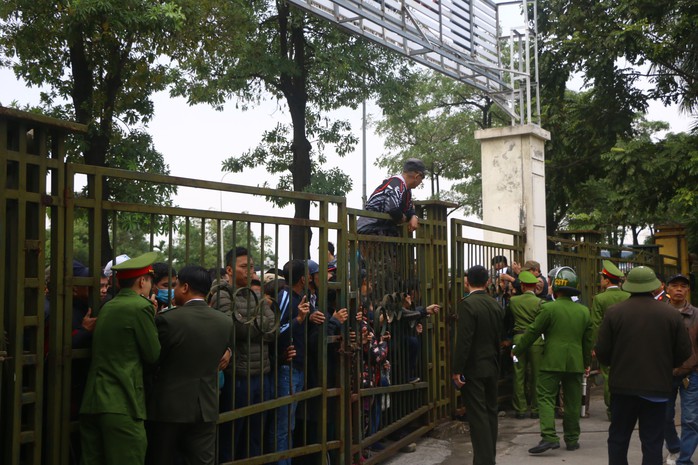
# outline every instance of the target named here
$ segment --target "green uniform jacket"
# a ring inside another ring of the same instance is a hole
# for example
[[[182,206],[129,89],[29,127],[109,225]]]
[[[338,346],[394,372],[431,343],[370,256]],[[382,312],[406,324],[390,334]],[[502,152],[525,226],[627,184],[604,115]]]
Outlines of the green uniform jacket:
[[[599,328],[602,322],[607,309],[612,305],[626,300],[631,294],[616,287],[611,287],[594,297],[591,308],[592,331],[592,340],[594,344],[597,339]]]
[[[511,297],[509,304],[509,309],[513,319],[513,325],[514,335],[525,332],[529,325],[533,323],[542,306],[543,300],[536,296],[534,292],[527,292],[523,294]],[[544,343],[539,337],[535,344],[540,345]]]
[[[214,422],[218,419],[219,413],[218,405],[219,389],[218,364],[228,347],[233,348],[232,337],[233,319],[209,307],[204,300],[192,300],[182,306],[173,308],[157,315],[155,320],[162,348],[160,359],[154,378],[153,389],[149,394],[148,411],[148,419],[153,421],[183,423]]]
[[[461,374],[470,379],[483,378],[498,376],[499,372],[498,361],[504,315],[504,311],[495,300],[483,291],[474,291],[460,301],[458,305],[457,338],[455,348],[452,355],[452,374]]]
[[[544,303],[540,312],[533,323],[528,329],[513,352],[515,356],[529,348],[542,333],[545,338],[545,348],[540,367],[540,371],[548,371],[578,373],[583,373],[586,367],[590,366],[591,360],[592,338],[592,331],[589,311],[586,306],[574,302],[568,297],[560,297],[556,301]]]
[[[115,297],[104,305],[100,312],[94,332],[92,347],[92,358],[80,414],[98,414],[102,413],[125,414],[138,419],[146,419],[146,413],[143,377],[143,365],[156,363],[160,353],[160,346],[156,327],[154,321],[154,308],[151,302],[130,289],[122,289]]]

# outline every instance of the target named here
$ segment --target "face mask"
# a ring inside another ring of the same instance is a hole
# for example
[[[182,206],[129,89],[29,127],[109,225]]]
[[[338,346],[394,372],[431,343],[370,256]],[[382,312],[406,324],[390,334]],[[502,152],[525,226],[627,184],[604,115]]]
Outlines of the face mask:
[[[157,292],[156,296],[156,300],[161,303],[164,304],[169,304],[172,300],[174,297],[174,289],[159,289]]]

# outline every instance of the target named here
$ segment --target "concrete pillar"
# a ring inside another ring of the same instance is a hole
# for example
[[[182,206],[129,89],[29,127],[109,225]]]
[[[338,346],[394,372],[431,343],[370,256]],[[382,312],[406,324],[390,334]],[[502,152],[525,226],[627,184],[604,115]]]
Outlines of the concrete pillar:
[[[513,230],[522,230],[525,234],[524,258],[540,261],[543,274],[547,272],[547,241],[546,220],[544,148],[545,141],[550,140],[550,132],[534,125],[524,125],[481,130],[475,131],[475,138],[481,142],[483,220],[485,224]],[[484,240],[501,240],[496,233],[490,233]]]

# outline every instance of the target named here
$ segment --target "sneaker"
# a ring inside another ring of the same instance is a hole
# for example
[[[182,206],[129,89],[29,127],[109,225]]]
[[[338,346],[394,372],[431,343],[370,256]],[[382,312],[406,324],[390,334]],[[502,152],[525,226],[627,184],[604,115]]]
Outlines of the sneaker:
[[[666,459],[665,462],[666,465],[676,465],[678,457],[679,457],[679,452],[675,452],[677,453],[669,453],[669,454]]]

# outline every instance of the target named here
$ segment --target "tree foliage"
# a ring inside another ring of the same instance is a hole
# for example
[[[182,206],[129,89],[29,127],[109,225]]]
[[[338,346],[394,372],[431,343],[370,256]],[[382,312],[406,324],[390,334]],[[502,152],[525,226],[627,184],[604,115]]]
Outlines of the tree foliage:
[[[570,220],[575,224],[606,224],[615,216],[619,226],[637,223],[648,224],[670,210],[680,217],[695,201],[698,191],[689,186],[677,186],[676,194],[668,204],[664,194],[649,199],[641,183],[634,184],[635,189],[624,183],[625,173],[613,170],[623,166],[648,182],[662,177],[664,160],[659,160],[657,156],[669,157],[666,163],[676,162],[680,152],[687,149],[687,135],[669,135],[664,142],[653,143],[647,136],[648,127],[636,124],[636,115],[645,111],[650,100],[659,100],[666,104],[680,103],[687,112],[698,110],[698,35],[695,25],[698,21],[698,4],[688,0],[662,0],[650,2],[643,0],[608,0],[593,2],[572,2],[553,0],[543,3],[539,12],[541,100],[543,104],[543,127],[551,131],[552,139],[546,146],[547,224],[550,232],[567,225]],[[630,218],[640,212],[612,211],[613,207],[627,207],[632,198],[642,198],[658,212],[647,211],[643,220]],[[574,93],[566,89],[571,76],[583,76],[585,87],[584,92]],[[591,193],[600,191],[623,192],[629,199],[601,199]],[[682,174],[695,171],[694,162],[683,156]],[[654,179],[642,178],[649,164],[655,164]],[[608,214],[601,214],[598,203],[608,204]],[[586,210],[577,205],[580,198],[586,202]],[[588,209],[594,198],[598,200],[596,208]],[[683,201],[683,208],[673,209]]]
[[[17,76],[31,85],[46,88],[40,96],[49,113],[60,114],[88,126],[89,130],[81,148],[84,163],[100,166],[136,165],[138,158],[126,162],[123,156],[137,153],[126,148],[133,142],[150,145],[141,134],[126,136],[132,129],[118,130],[118,122],[130,127],[149,122],[153,114],[152,93],[166,88],[171,81],[170,69],[167,57],[172,56],[177,48],[185,46],[187,26],[194,27],[210,12],[210,2],[185,0],[152,2],[141,0],[84,0],[52,2],[47,0],[19,0],[0,4],[0,54],[2,65],[11,67]],[[103,185],[104,199],[117,198],[128,190],[114,190],[110,183]],[[109,238],[105,236],[102,240],[105,259],[111,255]],[[106,233],[108,226],[105,222],[102,229]],[[93,188],[89,179],[88,190]]]
[[[219,107],[230,98],[236,98],[244,108],[258,103],[264,94],[284,102],[290,117],[290,125],[280,125],[266,132],[259,146],[239,156],[234,156],[224,162],[224,170],[239,171],[251,166],[266,165],[271,174],[290,173],[281,176],[277,188],[338,194],[351,186],[350,176],[337,170],[326,169],[324,154],[331,146],[339,156],[348,153],[357,141],[346,121],[329,121],[327,113],[343,107],[356,107],[361,100],[368,97],[383,80],[395,70],[395,59],[384,50],[362,39],[347,35],[325,21],[310,16],[282,0],[258,0],[250,3],[254,11],[254,23],[249,26],[245,47],[234,49],[225,37],[232,32],[229,19],[223,14],[211,19],[201,32],[208,39],[178,58],[184,71],[176,91],[187,96],[191,102],[207,102]],[[305,228],[292,228],[293,255],[299,257],[308,257]],[[311,204],[305,200],[295,200],[295,218],[308,219]]]
[[[668,129],[668,124],[659,122],[650,122],[639,117],[635,125],[637,134],[633,138],[619,141],[612,149],[601,155],[601,164],[597,174],[577,186],[578,195],[575,199],[571,216],[571,227],[606,231],[609,242],[623,243],[624,231],[629,230],[633,234],[632,243],[639,244],[638,235],[641,230],[647,228],[653,229],[654,225],[688,220],[687,216],[679,207],[676,196],[682,187],[690,184],[690,169],[691,159],[695,154],[696,137],[685,134],[668,134],[664,139],[655,140],[657,132]]]
[[[225,253],[235,247],[243,247],[247,248],[256,265],[262,266],[266,262],[276,262],[271,246],[271,238],[265,235],[263,249],[260,238],[250,229],[246,223],[236,223],[226,222],[220,232],[217,220],[204,220],[196,219],[190,220],[188,225],[186,219],[181,219],[176,222],[171,255],[173,263],[178,267],[189,265],[198,265],[210,268],[218,266],[225,267],[221,254],[220,239],[224,245],[222,252]],[[166,258],[170,256],[168,243],[161,241],[158,247]],[[221,232],[223,238],[219,237]]]
[[[387,83],[383,88],[378,102],[383,111],[383,118],[377,125],[378,132],[385,136],[385,145],[389,152],[379,158],[377,165],[388,168],[392,172],[401,172],[403,159],[414,157],[422,159],[430,172],[432,187],[431,197],[456,202],[468,214],[481,214],[481,163],[479,143],[473,137],[475,130],[492,126],[493,121],[500,123],[506,120],[498,109],[494,108],[491,100],[478,94],[466,85],[434,72],[419,71]],[[440,191],[440,179],[455,181],[449,190]]]
[[[539,13],[538,29],[542,37],[541,56],[554,65],[542,67],[555,72],[559,89],[571,74],[579,71],[598,93],[607,95],[609,102],[633,102],[636,110],[644,109],[649,99],[658,99],[666,103],[681,103],[686,110],[698,110],[698,30],[694,27],[698,22],[698,6],[694,0],[610,0],[579,2],[551,0],[544,3]],[[641,78],[647,78],[652,85],[643,87]]]

